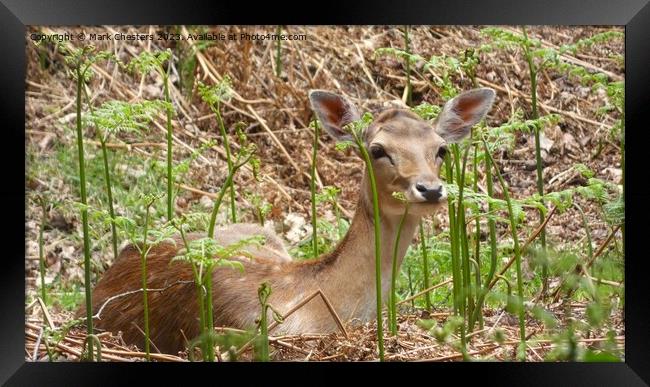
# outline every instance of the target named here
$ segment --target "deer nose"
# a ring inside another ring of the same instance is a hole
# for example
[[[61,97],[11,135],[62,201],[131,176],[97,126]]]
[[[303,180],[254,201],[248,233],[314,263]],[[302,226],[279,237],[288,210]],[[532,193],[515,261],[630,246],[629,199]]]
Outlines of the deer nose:
[[[434,202],[438,200],[442,195],[442,184],[432,184],[428,185],[423,183],[416,183],[416,189],[426,200],[430,202]]]

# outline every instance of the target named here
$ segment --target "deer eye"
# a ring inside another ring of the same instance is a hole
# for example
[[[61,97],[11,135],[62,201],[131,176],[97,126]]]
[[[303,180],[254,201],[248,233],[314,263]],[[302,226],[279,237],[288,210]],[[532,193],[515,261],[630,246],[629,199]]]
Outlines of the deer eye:
[[[375,147],[371,147],[370,151],[374,159],[378,159],[383,157],[387,157],[388,156],[383,147],[377,146],[373,146]]]
[[[392,158],[388,155],[383,147],[379,146],[373,146],[370,148],[370,152],[374,160],[375,159],[376,160],[384,157],[388,158],[392,165],[394,163],[393,162]]]
[[[444,160],[445,157],[447,153],[447,148],[445,147],[440,147],[437,154],[437,157]]]

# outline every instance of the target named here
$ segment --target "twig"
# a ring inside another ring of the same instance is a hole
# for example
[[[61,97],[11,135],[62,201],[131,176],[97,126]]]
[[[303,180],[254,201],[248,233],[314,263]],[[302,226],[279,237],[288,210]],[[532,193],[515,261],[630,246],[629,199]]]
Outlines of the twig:
[[[273,140],[280,149],[286,158],[292,166],[296,172],[302,174],[302,169],[297,165],[284,146],[275,135],[267,125],[266,123],[250,105],[247,105],[247,109],[254,115],[257,120],[261,125],[269,134]]]
[[[218,198],[219,195],[217,194],[205,191],[180,183],[176,182],[178,183],[175,183],[178,187],[183,189],[187,191],[203,195],[208,197],[214,199]]]
[[[543,109],[548,110],[546,111],[557,113],[568,116],[578,121],[580,121],[599,127],[604,126],[603,122],[598,122],[578,115],[572,112],[563,110],[550,106],[538,101],[538,106]],[[477,81],[481,84],[495,89],[506,93],[510,92],[515,95],[521,98],[528,100],[530,99],[530,97],[521,92],[516,90],[510,91],[501,86],[483,79],[476,77]]]
[[[305,355],[309,355],[309,352],[301,348],[297,347],[293,345],[280,340],[275,340],[273,343],[301,353]]]
[[[365,63],[365,59],[357,43],[353,41],[352,43],[353,43],[356,49],[359,59],[359,65],[362,69],[364,73],[367,77],[371,83],[373,88],[375,89],[376,93],[378,99],[381,99],[381,95],[383,91],[383,90],[378,87],[367,67]]]
[[[272,342],[277,340],[290,341],[298,341],[296,340],[304,341],[322,340],[330,335],[324,334],[311,334],[309,335],[299,334],[297,335],[289,335],[273,336],[269,336],[269,341]]]
[[[534,347],[530,346],[530,344],[528,343],[526,343],[526,347],[532,351],[535,356],[540,360],[538,361],[542,361],[544,360],[537,352]]]
[[[603,279],[594,277],[588,274],[585,275],[591,280],[600,283],[616,287],[620,287],[623,286],[622,283],[617,282]]]
[[[133,321],[130,323],[146,338],[147,336],[145,332]],[[153,346],[157,353],[162,353],[151,339],[150,336],[148,339],[149,343]],[[151,353],[145,353],[145,357],[146,355],[148,359],[150,354]]]
[[[101,353],[110,353],[118,355],[125,355],[146,358],[147,354],[143,352],[131,351],[116,349],[103,348]],[[184,360],[173,355],[158,353],[160,354],[151,354],[151,358],[160,360],[183,361]],[[64,337],[64,340],[76,344],[83,345],[83,341],[74,339],[69,337]],[[110,332],[106,332],[102,333],[110,335]],[[116,345],[109,342],[103,344],[107,344]]]
[[[46,116],[36,120],[33,124],[34,127],[36,127],[48,120],[56,117],[70,108],[75,105],[75,101],[73,98],[67,105],[60,109]]]
[[[524,251],[535,239],[539,235],[556,211],[557,207],[553,207],[546,217],[543,223],[538,226],[538,227],[531,235],[521,247],[521,251]],[[494,278],[488,286],[488,290],[492,289],[499,279],[499,276],[502,276],[507,270],[515,261],[515,257],[511,257],[511,258],[508,262]]]
[[[114,355],[119,355],[145,358],[146,354],[142,352],[137,352],[102,348],[102,357],[110,360],[123,361],[125,362],[130,360],[125,358],[116,356]],[[186,362],[188,361],[179,357],[167,354],[158,354],[152,353],[151,358],[156,360],[180,362]],[[64,351],[72,354],[78,357],[81,355],[81,351],[76,350],[73,348],[62,343],[57,343],[55,346]],[[29,339],[34,339],[38,336],[31,332],[24,332]],[[64,339],[77,344],[82,344],[82,342],[72,339],[66,338]]]
[[[81,357],[82,351],[77,350],[71,347],[66,345],[59,342],[60,343],[56,343],[56,346],[65,352],[72,354],[80,358]],[[36,339],[37,336],[34,333],[30,332],[25,332],[25,335],[29,337],[29,338]],[[126,359],[115,357],[114,356],[112,360],[119,360],[126,361]],[[112,359],[111,358],[110,354],[109,356],[105,356],[105,358],[110,359]]]
[[[566,53],[564,53],[559,56],[568,62],[602,73],[606,75],[612,79],[618,81],[625,80],[622,76],[616,74],[597,66],[574,57]],[[548,42],[540,38],[536,38],[541,42],[542,46],[545,46],[549,48],[553,48],[557,51],[559,47],[552,43]],[[519,32],[510,28],[505,28],[505,29],[518,34]]]
[[[39,297],[37,299],[40,305],[43,312],[44,318],[50,329],[55,329],[55,325],[54,324],[47,308],[43,300]]]
[[[603,252],[604,250],[611,241],[620,228],[622,226],[618,225],[610,234],[607,239],[603,242],[594,254],[593,258],[587,263],[586,268],[590,268],[593,264],[596,258],[600,256]],[[583,273],[584,271],[586,269],[583,269]]]
[[[134,290],[129,291],[112,296],[105,300],[105,301],[101,306],[98,311],[94,316],[93,314],[93,319],[101,320],[101,314],[104,309],[108,304],[116,299],[123,297],[143,291],[141,287],[140,289]],[[171,284],[170,284],[163,288],[151,289],[147,289],[147,292],[161,292],[166,290],[169,288],[179,284],[193,284],[193,281],[185,280],[178,280]],[[85,320],[85,317],[80,320]]]
[[[319,360],[323,361],[326,360],[330,360],[339,357],[344,356],[344,354],[342,353],[338,353],[333,355],[332,355],[321,358]]]
[[[441,361],[450,360],[462,357],[464,356],[463,353],[456,353],[454,354],[435,358],[427,359],[416,360],[416,361],[421,362],[428,362]],[[494,346],[466,353],[468,354],[466,355],[475,355],[490,351],[491,350],[499,347],[499,345],[494,345]]]
[[[135,147],[157,147],[162,148],[166,147],[166,143],[150,142],[141,142],[137,143],[107,143],[105,144],[107,148],[125,149],[130,150]],[[88,140],[87,143],[98,146],[102,145],[99,141]]]
[[[282,320],[284,320],[298,310],[306,305],[310,301],[317,296],[320,295],[326,305],[337,325],[344,335],[346,339],[349,339],[348,333],[335,310],[321,289],[317,289],[316,291],[302,300],[282,316]],[[237,356],[241,355],[253,342],[256,339],[252,339],[245,344],[237,351]],[[269,333],[273,329],[281,323],[274,321],[268,328]],[[227,353],[223,353],[222,356],[227,356]]]
[[[427,293],[438,288],[450,283],[454,280],[453,279],[449,279],[442,282],[428,288],[416,294],[398,302],[397,305],[401,304],[406,303]]]
[[[25,307],[25,311],[27,312],[32,309],[35,304],[38,303],[38,299],[34,299],[32,302]],[[38,259],[38,257],[35,258]]]
[[[349,337],[347,331],[344,326],[340,318],[332,305],[320,288],[311,295],[305,298],[299,303],[283,315],[283,320],[287,318],[296,311],[301,308],[305,305],[312,299],[318,295],[320,295],[325,304],[339,328],[347,340]],[[276,321],[269,326],[269,332],[278,325],[281,324]]]
[[[574,272],[588,276],[587,269],[591,267],[596,259],[601,255],[606,247],[611,241],[620,228],[619,224],[610,234],[606,240],[602,243],[594,254],[592,259],[589,260],[586,265],[576,265]],[[560,293],[564,280],[562,279],[556,288],[553,293],[553,302],[558,302]]]
[[[485,329],[478,330],[473,332],[466,335],[466,338],[469,338],[479,334],[490,330],[492,328],[483,328]],[[528,337],[527,338],[528,340]]]
[[[38,349],[40,346],[41,341],[44,331],[42,327],[39,327],[39,333],[35,344],[34,349],[32,356],[32,361],[37,361],[38,351]]]
[[[216,83],[220,82],[223,79],[214,66],[211,61],[207,60],[207,59],[200,50],[196,49],[194,42],[188,39],[188,44],[192,47],[195,55],[201,66],[207,75]],[[247,104],[262,103],[266,103],[273,104],[274,101],[267,99],[263,99],[249,100],[245,99],[234,90],[231,90],[234,99]],[[185,27],[183,27],[183,33],[186,35],[190,35]]]

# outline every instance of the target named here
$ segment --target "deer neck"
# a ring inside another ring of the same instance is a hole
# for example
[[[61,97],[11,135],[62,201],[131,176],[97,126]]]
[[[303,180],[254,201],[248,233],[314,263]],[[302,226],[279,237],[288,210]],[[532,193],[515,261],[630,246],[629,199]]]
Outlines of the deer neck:
[[[372,198],[366,176],[364,177],[356,211],[349,229],[346,235],[332,252],[322,258],[323,268],[319,284],[324,293],[334,295],[335,299],[339,299],[341,304],[353,305],[353,309],[342,315],[346,317],[367,317],[374,312],[375,303],[367,301],[375,299],[376,295],[376,284],[374,222]],[[398,230],[402,215],[394,215],[383,213],[380,200],[381,260],[382,296],[385,300],[390,287],[392,274],[392,258]],[[412,240],[421,216],[413,215],[407,215],[402,226],[396,255],[398,270]],[[344,300],[349,298],[356,301]]]

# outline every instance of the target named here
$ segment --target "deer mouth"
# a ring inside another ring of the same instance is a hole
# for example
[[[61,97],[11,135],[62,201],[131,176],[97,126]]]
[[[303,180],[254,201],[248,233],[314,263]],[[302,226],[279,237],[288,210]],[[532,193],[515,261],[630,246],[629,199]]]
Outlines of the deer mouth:
[[[415,215],[426,216],[434,213],[441,207],[446,203],[447,199],[445,197],[432,200],[409,201],[409,211]]]
[[[414,205],[430,206],[443,204],[447,202],[447,198],[445,197],[441,197],[437,198],[433,198],[420,201],[413,201],[409,203],[412,205],[416,204]]]

